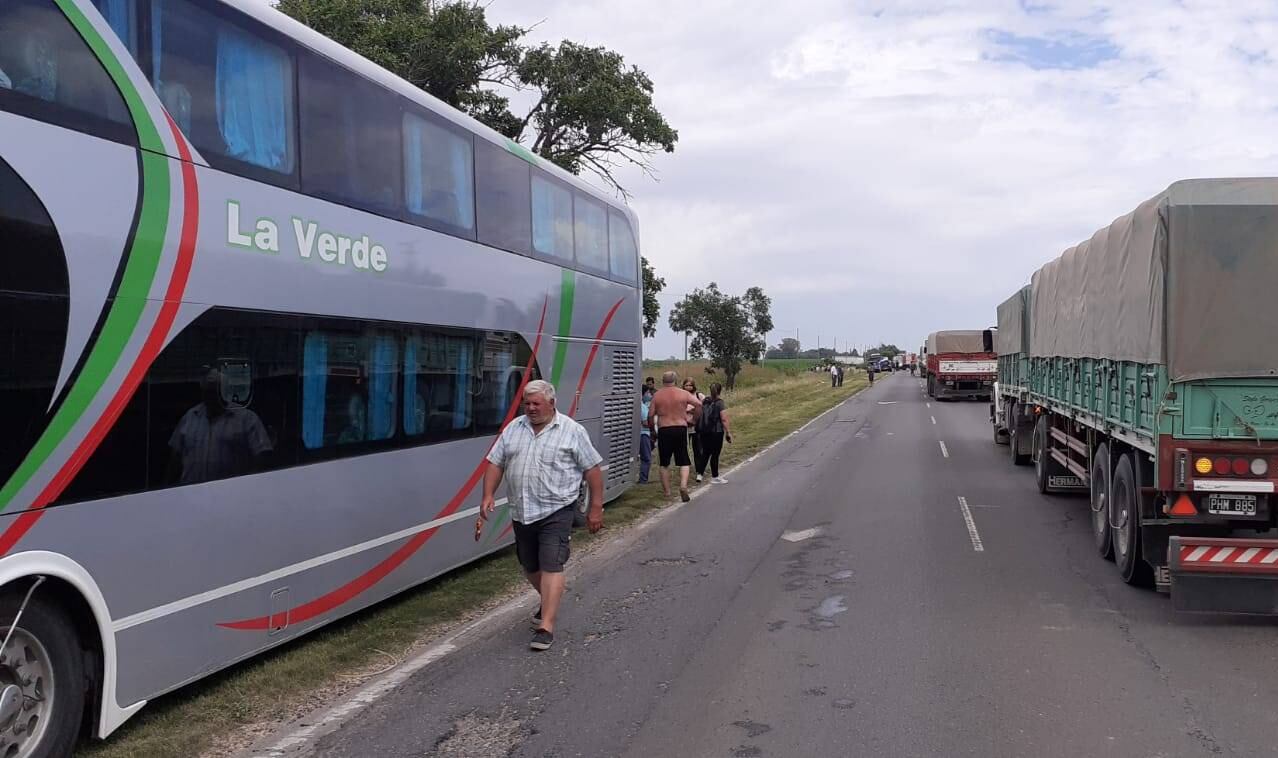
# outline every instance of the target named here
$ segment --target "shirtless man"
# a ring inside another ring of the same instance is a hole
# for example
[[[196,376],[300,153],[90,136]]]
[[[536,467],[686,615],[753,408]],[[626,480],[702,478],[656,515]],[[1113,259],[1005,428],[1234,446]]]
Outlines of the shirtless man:
[[[683,502],[689,501],[688,483],[691,465],[688,452],[687,437],[689,419],[699,416],[702,403],[696,396],[676,386],[677,374],[673,371],[667,371],[662,376],[662,388],[657,391],[650,402],[648,427],[658,440],[660,475],[664,496],[670,497],[670,472],[668,467],[672,459],[680,468],[680,495]]]

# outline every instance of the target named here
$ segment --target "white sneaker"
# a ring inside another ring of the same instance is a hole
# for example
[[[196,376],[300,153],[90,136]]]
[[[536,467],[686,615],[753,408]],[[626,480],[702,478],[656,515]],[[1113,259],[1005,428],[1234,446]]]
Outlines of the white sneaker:
[[[703,478],[702,475],[698,474],[695,478],[696,483],[701,483]]]
[[[729,482],[725,478],[721,477],[715,477],[712,479],[712,483],[717,484],[726,484]]]

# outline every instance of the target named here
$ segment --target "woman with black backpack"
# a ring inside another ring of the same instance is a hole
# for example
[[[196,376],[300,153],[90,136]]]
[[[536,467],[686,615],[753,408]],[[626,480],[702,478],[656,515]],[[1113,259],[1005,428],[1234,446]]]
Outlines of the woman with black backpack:
[[[711,394],[702,405],[701,412],[696,421],[696,430],[700,445],[701,455],[697,461],[697,476],[700,481],[708,463],[714,484],[726,484],[727,480],[719,476],[719,466],[720,456],[725,439],[730,444],[732,440],[726,405],[721,396],[722,390],[721,383],[711,383],[710,390]]]

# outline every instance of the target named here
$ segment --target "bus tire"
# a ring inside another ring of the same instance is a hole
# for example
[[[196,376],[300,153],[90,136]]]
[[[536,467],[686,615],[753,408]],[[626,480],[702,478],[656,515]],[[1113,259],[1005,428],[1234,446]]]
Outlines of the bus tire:
[[[1110,508],[1112,537],[1115,561],[1124,582],[1134,586],[1146,586],[1152,583],[1152,570],[1142,556],[1140,536],[1140,516],[1138,500],[1138,487],[1131,454],[1127,452],[1120,457],[1113,476]]]
[[[1090,474],[1090,497],[1091,525],[1094,544],[1099,555],[1106,560],[1114,560],[1114,555],[1112,533],[1109,526],[1110,521],[1109,508],[1112,485],[1112,472],[1108,445],[1103,443],[1096,449]]]
[[[42,599],[38,587],[24,611],[6,649],[0,650],[0,755],[8,755],[10,750],[17,747],[13,754],[41,758],[57,758],[71,755],[79,736],[85,708],[86,682],[83,652],[72,621],[61,608]],[[8,632],[25,596],[23,592],[9,594],[0,599],[0,630]],[[6,692],[18,694],[17,706],[10,707]]]

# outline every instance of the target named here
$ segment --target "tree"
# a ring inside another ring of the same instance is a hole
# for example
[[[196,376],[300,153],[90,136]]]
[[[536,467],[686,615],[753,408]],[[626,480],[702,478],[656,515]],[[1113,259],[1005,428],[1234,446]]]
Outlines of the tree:
[[[881,344],[879,346],[867,349],[866,354],[878,353],[881,357],[888,358],[893,358],[902,352],[898,347],[893,344]]]
[[[657,296],[665,287],[665,278],[658,277],[646,257],[641,257],[643,293],[643,333],[645,337],[654,337],[656,332],[656,325],[660,316],[660,306]]]
[[[624,196],[629,195],[613,175],[616,168],[629,163],[651,173],[650,157],[660,152],[673,152],[678,135],[652,103],[653,82],[640,68],[626,65],[621,54],[564,40],[556,47],[545,44],[529,49],[520,43],[528,30],[517,26],[490,26],[484,6],[470,0],[427,2],[420,0],[279,0],[277,8],[518,142],[531,145],[532,151],[573,173],[589,168]],[[522,118],[511,111],[510,100],[492,87],[535,90],[535,104]]]
[[[704,289],[699,289],[688,295],[671,310],[669,321],[670,328],[677,332],[691,332],[695,334],[689,347],[690,356],[697,358],[709,357],[712,367],[723,371],[727,388],[733,388],[744,360],[755,364],[766,347],[763,337],[773,326],[770,314],[770,300],[759,287],[751,287],[741,296],[730,296],[720,291],[716,283],[712,282]]]
[[[801,351],[801,345],[798,339],[794,338],[784,338],[778,347],[782,357],[789,358],[797,358]]]
[[[538,99],[521,124],[534,126],[536,132],[530,150],[575,174],[587,167],[621,192],[627,194],[612,172],[626,162],[651,173],[649,158],[660,151],[673,152],[678,135],[652,103],[653,81],[637,67],[625,65],[623,57],[602,47],[588,47],[565,40],[556,47],[545,44],[525,52],[517,71],[520,83],[538,90]]]

